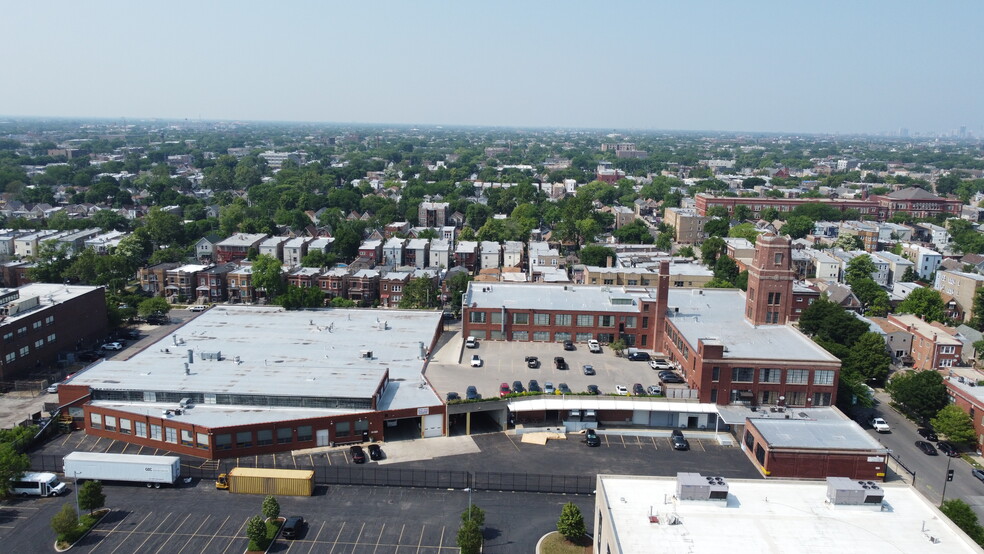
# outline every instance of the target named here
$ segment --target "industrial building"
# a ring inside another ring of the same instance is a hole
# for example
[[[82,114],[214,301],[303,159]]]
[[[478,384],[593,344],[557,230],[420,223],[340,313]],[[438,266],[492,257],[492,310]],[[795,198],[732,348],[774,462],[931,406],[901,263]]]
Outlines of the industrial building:
[[[94,435],[178,453],[213,459],[260,454],[394,437],[428,437],[445,435],[445,406],[422,375],[442,328],[440,312],[347,310],[328,309],[288,311],[278,307],[217,306],[184,324],[168,336],[125,359],[104,360],[87,368],[59,387],[60,404],[68,407],[76,426]]]
[[[654,552],[718,553],[725,551],[748,552],[889,552],[920,554],[931,552],[942,554],[980,552],[976,543],[912,487],[901,483],[879,483],[836,477],[824,481],[754,480],[726,479],[694,473],[678,473],[676,477],[653,477],[598,475],[594,511],[594,552],[609,554],[648,554]]]

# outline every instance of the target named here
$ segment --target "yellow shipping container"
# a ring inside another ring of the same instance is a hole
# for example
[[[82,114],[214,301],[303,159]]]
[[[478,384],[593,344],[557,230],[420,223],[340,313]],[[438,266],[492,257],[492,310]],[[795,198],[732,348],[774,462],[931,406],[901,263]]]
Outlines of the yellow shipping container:
[[[311,496],[314,488],[314,470],[297,470],[254,468],[236,467],[231,470],[228,476],[229,491],[233,493],[258,494],[281,496]]]

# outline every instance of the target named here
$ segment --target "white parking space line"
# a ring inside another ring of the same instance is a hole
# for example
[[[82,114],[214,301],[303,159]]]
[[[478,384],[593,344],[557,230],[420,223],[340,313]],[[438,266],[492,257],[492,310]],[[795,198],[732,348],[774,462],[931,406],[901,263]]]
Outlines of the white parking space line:
[[[208,513],[199,526],[189,537],[185,543],[182,547],[176,554],[181,554],[193,538],[197,537],[200,531],[208,521],[211,516]]]
[[[405,531],[406,526],[404,523],[401,528],[400,534],[397,543],[397,548],[394,553],[395,554],[399,554],[399,549],[401,548],[402,544],[402,538]]]
[[[134,552],[142,551],[144,545],[150,538],[154,536],[161,527],[170,517],[172,513],[169,513],[164,517],[153,531],[147,534],[146,538],[144,540],[137,549],[134,550]]]
[[[343,522],[341,527],[340,527],[332,546],[331,551],[330,549],[329,554],[331,554],[334,552],[335,548],[338,544],[338,540],[340,539],[341,535],[342,532],[347,522]]]
[[[119,550],[128,539],[136,530],[145,521],[154,513],[150,511],[140,522],[135,525],[133,529],[126,533],[126,535],[117,547],[113,550],[111,554],[112,554]]]
[[[225,525],[232,516],[227,516],[225,520],[217,527],[215,532],[206,544],[202,551],[203,552],[208,552],[208,547],[214,539],[215,539],[219,532]]]
[[[380,529],[379,535],[377,538],[374,550],[374,554],[378,549],[380,545],[383,534],[384,533],[386,524],[384,523],[383,523]]]
[[[422,526],[420,536],[418,540],[418,543],[416,552],[419,554],[422,543],[422,540],[424,535],[424,531],[427,525],[423,525],[425,526]]]
[[[161,545],[155,553],[155,554],[159,554],[164,547],[166,546],[170,539],[176,536],[182,535],[176,532],[170,534],[170,535]],[[185,518],[176,528],[176,530],[182,528],[187,521],[191,516],[190,512]]]
[[[321,526],[318,531],[307,553],[310,554],[313,552],[315,545],[317,545],[321,535],[326,525],[326,522],[322,522]]]
[[[243,531],[245,527],[249,520],[250,519],[246,519],[239,527],[235,533],[234,537],[242,536]],[[222,550],[224,554],[232,545],[234,541],[233,540],[229,540],[225,549]],[[203,552],[207,552],[207,549],[203,549]]]

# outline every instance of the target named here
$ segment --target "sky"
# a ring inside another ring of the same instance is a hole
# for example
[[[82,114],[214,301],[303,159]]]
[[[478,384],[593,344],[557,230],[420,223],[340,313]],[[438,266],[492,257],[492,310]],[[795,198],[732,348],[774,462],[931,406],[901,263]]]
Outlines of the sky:
[[[616,129],[699,130],[799,133],[846,133],[947,132],[962,127],[984,137],[984,3],[979,0],[926,1],[652,0],[630,1],[289,1],[67,1],[6,3],[0,22],[0,51],[5,52],[0,77],[0,116],[138,118]]]

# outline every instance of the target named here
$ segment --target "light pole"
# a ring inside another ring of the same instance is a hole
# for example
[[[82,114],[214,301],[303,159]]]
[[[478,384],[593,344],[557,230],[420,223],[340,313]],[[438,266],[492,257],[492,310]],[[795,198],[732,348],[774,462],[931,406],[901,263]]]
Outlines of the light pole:
[[[469,487],[464,489],[464,491],[467,491],[469,495],[468,508],[468,521],[472,520],[471,519],[472,511],[472,489]]]
[[[75,500],[77,512],[77,517],[79,518],[81,517],[81,513],[79,505],[79,490],[77,476],[78,471],[73,471],[74,485],[75,491]]]

